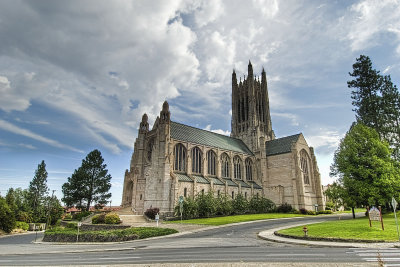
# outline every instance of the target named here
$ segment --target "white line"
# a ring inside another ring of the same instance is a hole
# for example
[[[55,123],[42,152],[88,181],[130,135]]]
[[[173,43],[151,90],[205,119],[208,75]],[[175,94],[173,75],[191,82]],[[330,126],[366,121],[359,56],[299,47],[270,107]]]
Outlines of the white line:
[[[361,253],[357,255],[360,255],[358,256],[365,257],[372,256],[372,257],[374,256],[378,256],[378,254],[382,257],[383,256],[399,256],[400,254],[398,253]]]
[[[400,258],[382,258],[381,260],[384,262],[393,261],[400,261]],[[375,262],[379,260],[376,258],[362,258],[367,261],[371,261]]]
[[[110,257],[108,258],[109,257],[98,258],[101,260],[111,260],[126,259],[138,259],[142,257],[135,257],[131,256],[133,257],[116,257],[112,258]]]

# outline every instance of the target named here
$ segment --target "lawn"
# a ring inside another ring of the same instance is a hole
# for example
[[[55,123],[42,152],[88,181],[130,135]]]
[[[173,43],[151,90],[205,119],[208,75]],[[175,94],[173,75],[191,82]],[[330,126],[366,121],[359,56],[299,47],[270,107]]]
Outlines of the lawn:
[[[306,225],[308,229],[308,236],[310,237],[335,238],[348,239],[386,241],[391,242],[398,241],[398,238],[395,221],[393,213],[389,213],[383,216],[384,230],[381,229],[381,225],[379,221],[372,221],[372,227],[369,226],[368,217],[364,217],[355,219],[343,220]],[[304,236],[303,229],[304,226],[297,227],[280,230],[279,233],[296,236]],[[398,212],[396,217],[400,218],[400,212]]]
[[[355,208],[355,213],[362,212],[366,212],[366,209],[364,208]],[[339,211],[335,212],[335,214],[344,213],[352,213],[352,212],[351,208],[350,210]]]
[[[163,223],[177,223],[192,224],[213,225],[215,226],[242,222],[259,220],[270,219],[284,218],[297,217],[303,217],[308,215],[299,214],[283,213],[267,213],[263,214],[253,214],[237,215],[220,217],[206,218],[194,219],[178,221],[167,221]],[[312,216],[314,215],[309,215]]]

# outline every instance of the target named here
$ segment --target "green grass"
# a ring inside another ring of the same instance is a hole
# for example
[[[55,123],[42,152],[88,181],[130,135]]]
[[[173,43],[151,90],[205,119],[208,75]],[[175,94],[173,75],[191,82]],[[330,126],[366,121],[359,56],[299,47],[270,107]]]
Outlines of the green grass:
[[[364,208],[355,208],[355,213],[360,212],[364,212],[367,210]],[[335,212],[335,214],[344,213],[352,213],[352,211],[350,210],[347,210],[343,211],[339,211]]]
[[[398,238],[395,221],[393,212],[383,216],[384,228],[385,228],[384,232],[381,228],[381,225],[379,221],[372,221],[372,227],[370,227],[368,217],[359,218],[355,219],[343,220],[306,225],[308,229],[308,237],[327,238],[356,239],[359,240],[391,241],[398,241]],[[297,227],[280,230],[279,233],[296,236],[304,236],[303,229],[304,226]],[[400,220],[400,212],[398,212],[397,216]]]
[[[308,216],[302,214],[280,213],[266,213],[264,214],[253,214],[237,215],[220,217],[206,218],[194,219],[178,221],[168,221],[163,223],[175,223],[192,224],[211,225],[215,226],[228,224],[242,222],[258,220],[270,219],[283,218],[297,217],[301,217]]]
[[[165,228],[149,227],[136,227],[134,228],[130,228],[117,230],[89,231],[80,231],[81,234],[89,234],[107,236],[117,236],[119,237],[124,236],[137,235],[138,239],[142,239],[151,237],[167,235],[177,233],[178,231],[174,229]],[[76,236],[78,231],[74,229],[64,228],[59,227],[45,231],[45,235],[52,235],[56,234],[71,235]]]

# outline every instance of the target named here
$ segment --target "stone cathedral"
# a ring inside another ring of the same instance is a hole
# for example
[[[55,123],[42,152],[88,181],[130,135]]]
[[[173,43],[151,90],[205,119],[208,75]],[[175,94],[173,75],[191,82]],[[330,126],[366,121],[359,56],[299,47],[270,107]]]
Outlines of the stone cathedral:
[[[261,75],[261,80],[253,75],[253,68],[249,61],[247,78],[238,82],[235,71],[232,74],[232,123],[231,136],[226,136],[172,121],[168,103],[164,102],[162,109],[150,131],[147,114],[143,115],[134,147],[129,169],[125,173],[122,202],[122,207],[131,207],[136,214],[143,214],[146,209],[157,206],[162,214],[172,214],[180,196],[190,197],[211,191],[216,195],[224,194],[232,198],[240,194],[248,199],[254,196],[261,196],[271,199],[277,206],[284,203],[290,203],[295,209],[304,208],[314,211],[316,203],[321,211],[325,207],[319,170],[313,148],[309,147],[302,133],[284,137],[276,138],[272,128],[266,74],[263,68]]]

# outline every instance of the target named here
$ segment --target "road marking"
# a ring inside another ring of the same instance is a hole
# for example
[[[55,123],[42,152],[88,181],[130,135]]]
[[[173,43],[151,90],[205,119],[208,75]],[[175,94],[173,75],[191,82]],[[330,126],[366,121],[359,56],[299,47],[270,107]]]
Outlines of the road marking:
[[[130,256],[128,257],[112,257],[114,258],[110,257],[106,257],[100,258],[98,259],[105,260],[112,260],[127,259],[140,259],[141,257]]]
[[[379,261],[387,262],[390,261],[399,261],[400,259],[400,258],[381,258]],[[362,258],[367,261],[374,262],[378,261],[379,260],[376,258]]]

